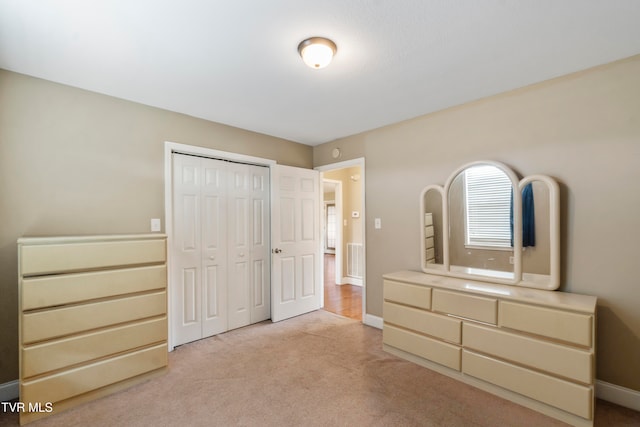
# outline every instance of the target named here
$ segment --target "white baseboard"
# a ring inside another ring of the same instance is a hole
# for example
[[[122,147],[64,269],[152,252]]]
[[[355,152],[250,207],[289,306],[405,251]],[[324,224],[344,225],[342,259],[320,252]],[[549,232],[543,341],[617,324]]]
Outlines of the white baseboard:
[[[596,380],[596,397],[606,401],[638,411],[640,411],[640,392],[613,384],[605,382],[600,380]]]
[[[363,286],[363,280],[360,278],[356,278],[348,276],[341,278],[340,283],[336,283],[339,284],[349,284],[357,286]]]
[[[0,402],[4,402],[8,401],[19,398],[19,380],[16,380],[9,382],[0,385]]]
[[[376,316],[368,314],[365,314],[364,318],[363,319],[363,323],[366,325],[380,329],[384,328],[383,327],[383,318],[381,317]]]

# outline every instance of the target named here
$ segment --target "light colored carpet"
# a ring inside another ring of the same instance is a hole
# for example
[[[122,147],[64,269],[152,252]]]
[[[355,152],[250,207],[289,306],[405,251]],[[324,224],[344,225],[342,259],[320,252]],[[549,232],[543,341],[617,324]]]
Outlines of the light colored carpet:
[[[170,366],[167,374],[124,391],[30,424],[34,427],[59,426],[396,426],[551,426],[564,424],[386,353],[382,350],[381,331],[322,310],[278,323],[264,322],[179,347],[169,355]],[[603,425],[638,425],[640,414],[610,404],[609,409],[599,415]],[[16,414],[0,414],[0,426],[18,425]]]

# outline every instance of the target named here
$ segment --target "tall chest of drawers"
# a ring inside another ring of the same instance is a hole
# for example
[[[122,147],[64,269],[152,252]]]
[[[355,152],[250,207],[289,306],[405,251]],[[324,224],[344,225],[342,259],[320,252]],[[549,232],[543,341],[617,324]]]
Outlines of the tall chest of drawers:
[[[421,272],[402,271],[384,275],[384,310],[383,343],[386,351],[495,394],[573,425],[593,426],[594,403],[596,298],[591,296],[523,288],[426,274]]]
[[[19,335],[20,365],[20,398],[26,409],[20,413],[20,424],[26,423],[116,391],[163,373],[167,366],[167,303],[166,236],[158,234],[126,235],[23,238],[18,241],[19,267]]]

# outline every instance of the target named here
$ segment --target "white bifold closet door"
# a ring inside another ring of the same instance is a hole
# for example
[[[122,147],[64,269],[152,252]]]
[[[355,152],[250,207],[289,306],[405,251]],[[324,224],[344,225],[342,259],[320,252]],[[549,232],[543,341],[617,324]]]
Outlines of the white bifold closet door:
[[[269,189],[269,168],[173,153],[173,221],[172,274],[172,321],[174,345],[179,345],[270,318]]]

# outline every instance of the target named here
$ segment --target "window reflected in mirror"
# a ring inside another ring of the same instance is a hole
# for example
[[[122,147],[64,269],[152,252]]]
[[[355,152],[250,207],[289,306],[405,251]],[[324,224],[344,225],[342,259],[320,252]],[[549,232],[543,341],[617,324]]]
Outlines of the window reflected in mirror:
[[[514,273],[511,225],[511,197],[513,185],[509,177],[500,169],[492,165],[477,165],[468,168],[459,173],[450,186],[448,195],[449,207],[449,246],[451,270],[463,272],[467,269],[473,269],[475,274],[485,274],[482,270],[488,270],[485,275],[496,275],[510,279],[512,275],[504,275],[497,272],[505,272]]]
[[[492,248],[509,248],[513,246],[511,226],[511,205],[512,183],[504,172],[493,166],[476,166],[465,170],[461,177],[464,181],[465,223],[465,247]]]

